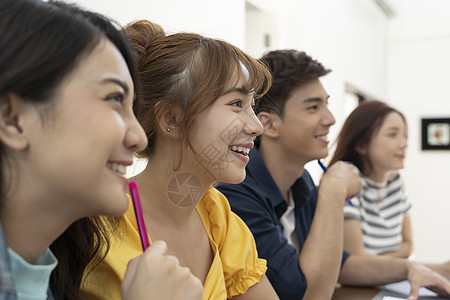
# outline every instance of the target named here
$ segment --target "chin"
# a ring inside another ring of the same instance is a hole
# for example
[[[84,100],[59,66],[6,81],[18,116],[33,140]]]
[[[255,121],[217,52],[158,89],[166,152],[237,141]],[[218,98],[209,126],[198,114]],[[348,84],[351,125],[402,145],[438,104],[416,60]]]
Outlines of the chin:
[[[118,199],[117,194],[116,194],[115,198],[110,198],[108,210],[107,214],[111,216],[118,217],[122,216],[127,210],[129,206],[129,202],[127,197],[124,193],[123,198]]]
[[[220,181],[226,183],[234,184],[238,184],[244,181],[246,176],[245,170],[243,173],[238,173],[230,175],[232,176],[227,176],[222,178],[217,181]]]
[[[322,159],[326,158],[329,154],[328,148],[325,149],[320,152],[320,157],[316,158],[318,159]]]

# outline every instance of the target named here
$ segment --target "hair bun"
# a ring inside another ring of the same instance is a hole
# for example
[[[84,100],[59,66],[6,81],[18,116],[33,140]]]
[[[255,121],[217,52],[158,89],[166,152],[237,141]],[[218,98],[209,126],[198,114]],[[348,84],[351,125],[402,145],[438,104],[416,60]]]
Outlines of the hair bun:
[[[145,57],[148,48],[151,48],[154,41],[158,39],[166,36],[164,29],[159,25],[150,21],[146,20],[140,20],[127,24],[124,29],[129,39],[135,55],[135,59],[138,66],[140,65],[139,60],[141,57]]]

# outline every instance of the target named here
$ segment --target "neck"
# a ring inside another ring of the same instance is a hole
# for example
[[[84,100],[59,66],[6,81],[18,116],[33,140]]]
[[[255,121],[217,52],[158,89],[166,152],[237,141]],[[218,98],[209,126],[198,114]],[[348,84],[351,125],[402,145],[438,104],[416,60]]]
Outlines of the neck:
[[[42,203],[42,201],[21,201],[21,198],[16,198],[12,201],[5,201],[1,209],[0,217],[7,245],[29,263],[34,263],[39,256],[66,230],[73,220],[61,218],[61,214],[55,212],[55,208],[47,207],[33,207],[32,203]]]
[[[375,182],[381,183],[383,184],[387,182],[388,178],[389,172],[384,172],[373,170],[371,172],[366,175],[365,176]]]
[[[304,163],[295,159],[290,157],[284,153],[279,145],[276,141],[268,140],[263,140],[260,145],[259,151],[272,177],[280,190],[286,201],[288,200],[288,192],[296,180],[301,177],[304,169]],[[292,163],[297,161],[299,163]]]
[[[211,178],[202,177],[203,174],[194,174],[191,169],[187,168],[182,165],[175,172],[172,164],[173,160],[169,160],[153,155],[145,170],[132,179],[138,182],[144,215],[150,219],[155,221],[159,224],[171,224],[171,226],[183,226],[192,215],[197,212],[194,209],[205,193],[214,182]]]

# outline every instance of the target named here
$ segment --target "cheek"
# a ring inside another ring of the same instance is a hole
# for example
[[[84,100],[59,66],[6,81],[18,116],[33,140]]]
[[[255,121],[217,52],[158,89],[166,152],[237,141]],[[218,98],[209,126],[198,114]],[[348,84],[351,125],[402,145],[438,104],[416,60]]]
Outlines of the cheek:
[[[388,157],[385,153],[387,152],[381,150],[384,150],[382,149],[378,149],[376,150],[371,152],[369,156],[369,159],[372,164],[377,165],[383,165],[387,163]]]
[[[222,142],[223,141],[226,145],[228,145],[234,142],[239,135],[241,135],[244,130],[245,122],[238,117],[234,118],[229,118],[228,120],[224,120],[220,129],[220,132],[218,136]]]
[[[92,131],[96,131],[99,136],[103,137],[103,139],[112,139],[121,141],[125,139],[127,132],[128,128],[126,123],[122,116],[118,113],[114,113],[111,115],[105,116],[102,121],[92,124]]]

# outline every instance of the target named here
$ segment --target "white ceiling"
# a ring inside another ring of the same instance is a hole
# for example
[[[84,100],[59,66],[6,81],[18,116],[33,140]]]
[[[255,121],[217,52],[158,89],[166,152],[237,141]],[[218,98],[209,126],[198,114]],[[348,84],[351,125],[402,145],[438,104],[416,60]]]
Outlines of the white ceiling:
[[[395,16],[401,16],[413,12],[417,13],[422,12],[428,14],[434,14],[434,13],[438,14],[443,11],[448,12],[450,11],[450,0],[381,0],[384,2],[390,7],[391,7],[395,14]],[[449,17],[449,15],[446,16]]]
[[[383,1],[393,10],[394,16],[390,18],[390,36],[394,38],[435,38],[450,37],[450,0],[373,0],[374,2]]]

